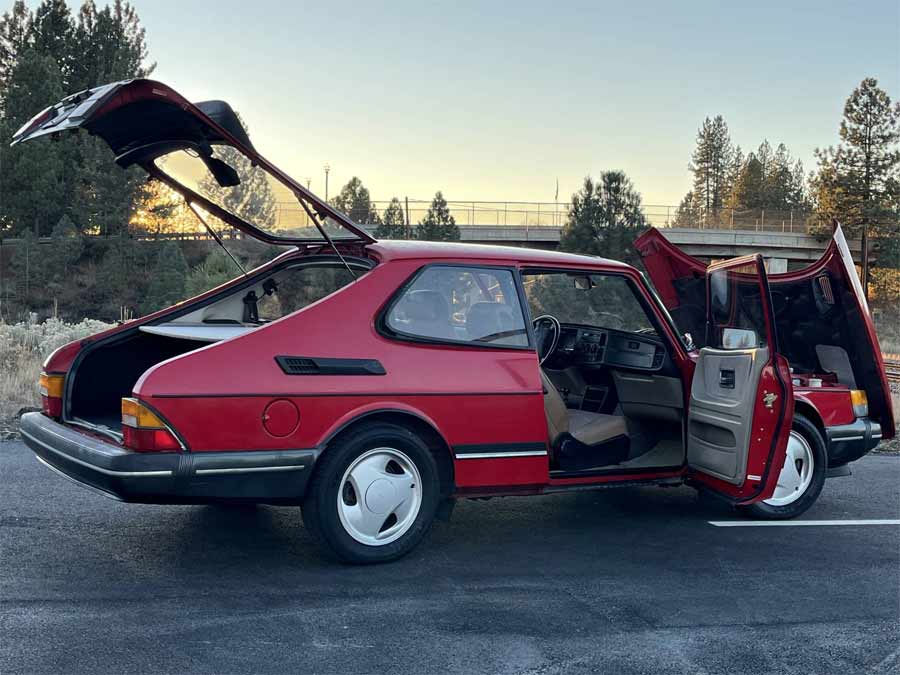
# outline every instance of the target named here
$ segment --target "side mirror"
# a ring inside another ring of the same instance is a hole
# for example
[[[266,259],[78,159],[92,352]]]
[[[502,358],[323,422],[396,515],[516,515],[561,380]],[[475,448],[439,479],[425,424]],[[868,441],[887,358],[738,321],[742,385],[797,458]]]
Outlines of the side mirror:
[[[756,332],[748,329],[726,328],[722,332],[722,348],[727,349],[752,349],[759,346]]]

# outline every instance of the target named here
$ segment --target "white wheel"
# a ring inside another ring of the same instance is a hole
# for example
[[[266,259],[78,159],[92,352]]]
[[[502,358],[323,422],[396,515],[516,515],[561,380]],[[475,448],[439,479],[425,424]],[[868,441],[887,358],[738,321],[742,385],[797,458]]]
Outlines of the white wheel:
[[[764,504],[771,506],[786,506],[793,503],[802,497],[811,484],[815,467],[814,454],[808,442],[800,433],[792,430],[787,445],[785,462],[779,476],[775,490],[771,498],[763,501]]]
[[[422,480],[416,464],[404,453],[394,448],[376,447],[364,453],[354,460],[343,474],[337,496],[337,505],[339,520],[347,534],[359,543],[370,546],[384,546],[402,537],[414,524],[421,508],[423,496]]]

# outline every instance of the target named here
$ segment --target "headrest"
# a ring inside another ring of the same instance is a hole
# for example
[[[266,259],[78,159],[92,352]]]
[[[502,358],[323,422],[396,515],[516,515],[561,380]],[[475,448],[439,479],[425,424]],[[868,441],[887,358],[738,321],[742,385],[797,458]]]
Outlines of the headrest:
[[[408,319],[422,321],[449,321],[450,315],[448,302],[440,292],[431,290],[416,290],[407,294],[404,303],[404,309]]]

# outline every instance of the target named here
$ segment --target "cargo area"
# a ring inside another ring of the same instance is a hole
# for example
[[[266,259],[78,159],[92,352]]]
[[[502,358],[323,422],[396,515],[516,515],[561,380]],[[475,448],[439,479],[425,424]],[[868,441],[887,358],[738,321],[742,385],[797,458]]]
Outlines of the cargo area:
[[[98,345],[88,350],[79,362],[74,370],[68,404],[68,419],[117,434],[121,433],[121,398],[130,396],[134,385],[144,372],[156,364],[171,358],[207,346],[210,342],[150,334],[137,329],[123,335],[113,342]]]

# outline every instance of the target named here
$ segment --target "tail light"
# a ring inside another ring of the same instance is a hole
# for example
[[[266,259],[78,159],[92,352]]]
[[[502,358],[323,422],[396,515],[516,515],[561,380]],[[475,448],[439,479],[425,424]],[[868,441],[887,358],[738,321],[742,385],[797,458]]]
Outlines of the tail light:
[[[42,372],[39,379],[39,383],[42,407],[44,413],[53,418],[59,418],[62,414],[62,401],[65,379],[64,375],[47,374],[46,372]]]
[[[142,452],[165,451],[177,451],[181,449],[181,444],[170,428],[159,417],[156,413],[138,400],[133,398],[122,398],[121,407],[124,445],[136,451]]]
[[[850,394],[854,415],[858,418],[867,417],[869,412],[868,408],[867,395],[864,390],[851,390]]]

